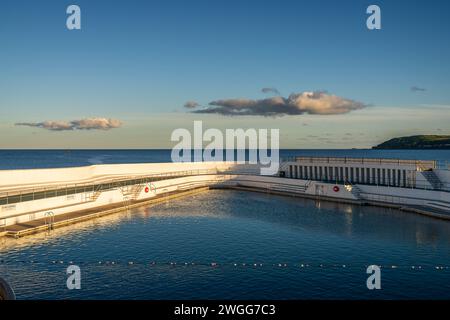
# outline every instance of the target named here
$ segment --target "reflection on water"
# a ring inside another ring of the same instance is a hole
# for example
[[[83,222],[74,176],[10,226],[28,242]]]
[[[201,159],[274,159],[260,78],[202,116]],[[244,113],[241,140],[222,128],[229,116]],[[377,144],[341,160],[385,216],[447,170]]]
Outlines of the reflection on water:
[[[55,230],[48,234],[40,234],[20,239],[2,239],[0,245],[0,273],[14,286],[19,298],[122,298],[160,299],[233,298],[249,299],[254,298],[450,298],[450,242],[450,223],[396,210],[235,191],[212,191],[143,208],[134,209]],[[65,288],[65,269],[70,261],[81,266],[83,277],[83,290],[71,292]],[[376,292],[365,289],[366,266],[371,264],[383,265],[383,290]],[[219,265],[212,267],[213,262]]]
[[[141,219],[164,217],[166,218],[170,216],[175,217],[186,216],[185,212],[172,211],[169,213],[162,211],[153,211],[153,207],[139,207],[131,210],[124,208],[124,210],[120,212],[108,215],[66,226],[49,231],[36,234],[16,239],[7,237],[0,237],[0,253],[4,252],[10,249],[17,250],[24,247],[35,245],[41,246],[52,241],[54,241],[69,234],[74,237],[81,237],[86,233],[94,233],[98,231],[102,231],[105,228],[110,229],[115,227],[122,222],[137,218],[143,218]],[[154,206],[172,208],[173,204],[169,201],[158,204]],[[188,216],[206,216],[211,214],[205,212],[194,212]]]

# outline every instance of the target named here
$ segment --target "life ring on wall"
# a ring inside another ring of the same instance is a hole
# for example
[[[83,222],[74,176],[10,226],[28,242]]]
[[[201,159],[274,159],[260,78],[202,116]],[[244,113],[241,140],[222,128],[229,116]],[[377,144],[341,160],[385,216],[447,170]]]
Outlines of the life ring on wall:
[[[337,186],[334,186],[333,189],[334,192],[339,192],[340,190],[341,189]]]
[[[152,192],[156,194],[156,187],[153,183],[149,183],[149,185],[148,183],[144,189],[144,192],[147,193]]]

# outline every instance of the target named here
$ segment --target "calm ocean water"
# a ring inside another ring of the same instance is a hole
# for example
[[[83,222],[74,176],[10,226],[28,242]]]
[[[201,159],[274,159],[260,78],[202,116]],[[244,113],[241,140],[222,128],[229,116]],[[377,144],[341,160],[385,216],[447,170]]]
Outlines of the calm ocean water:
[[[0,238],[0,275],[11,283],[19,299],[380,299],[450,299],[450,223],[422,216],[390,209],[349,205],[255,193],[217,190],[113,215],[18,240]],[[0,151],[1,168],[58,167],[99,163],[147,162],[169,161],[170,151],[19,151]],[[450,151],[311,150],[306,151],[284,150],[282,156],[301,155],[315,155],[428,159],[450,159]],[[366,265],[382,265],[382,290],[369,291],[366,287]],[[82,290],[66,290],[66,267],[72,263],[80,266],[82,273]]]
[[[21,169],[40,168],[63,167],[82,166],[98,164],[133,163],[156,162],[171,162],[171,150],[0,150],[0,169]],[[293,150],[280,150],[280,157],[305,156],[355,157],[378,158],[412,159],[423,160],[435,160],[450,161],[450,150],[378,150],[364,149],[334,150]]]

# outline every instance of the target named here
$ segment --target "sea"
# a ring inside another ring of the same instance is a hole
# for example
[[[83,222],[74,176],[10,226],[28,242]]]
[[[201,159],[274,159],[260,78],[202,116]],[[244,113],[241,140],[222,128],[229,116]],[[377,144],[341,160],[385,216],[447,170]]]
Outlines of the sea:
[[[94,220],[19,239],[0,238],[0,274],[13,288],[18,299],[153,299],[324,299],[363,300],[380,299],[450,299],[450,222],[387,208],[354,205],[257,193],[225,190],[212,190],[191,196],[172,200],[152,206],[128,210]],[[0,150],[0,170],[84,166],[98,164],[156,162],[170,162],[170,150]],[[385,158],[450,161],[450,150],[280,150],[281,157],[310,156]],[[71,264],[80,267],[80,289],[69,290],[67,269]],[[369,290],[367,268],[372,265],[380,266],[380,289]]]

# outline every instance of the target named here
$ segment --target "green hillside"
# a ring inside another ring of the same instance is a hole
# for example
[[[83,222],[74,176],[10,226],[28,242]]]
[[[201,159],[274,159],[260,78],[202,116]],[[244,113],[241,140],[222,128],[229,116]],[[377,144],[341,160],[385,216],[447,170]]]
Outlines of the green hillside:
[[[376,146],[372,149],[450,149],[450,135],[418,135],[416,136],[403,137],[395,138],[391,139]]]

